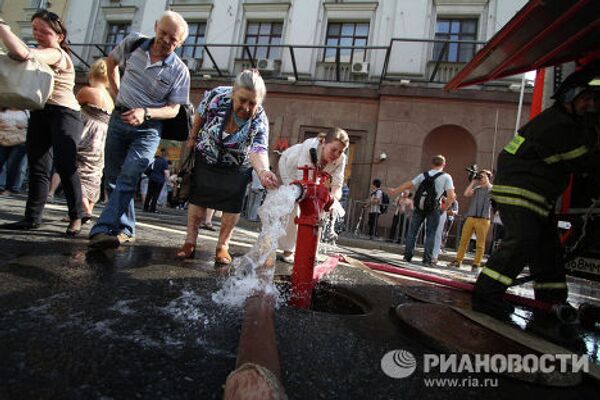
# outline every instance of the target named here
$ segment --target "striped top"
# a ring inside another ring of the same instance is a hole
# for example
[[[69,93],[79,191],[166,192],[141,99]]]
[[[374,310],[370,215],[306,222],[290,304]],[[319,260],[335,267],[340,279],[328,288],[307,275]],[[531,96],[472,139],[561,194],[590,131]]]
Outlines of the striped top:
[[[154,39],[148,38],[131,53],[131,49],[137,40],[145,36],[138,33],[132,33],[125,38],[109,55],[124,68],[124,75],[121,80],[120,88],[116,101],[118,105],[128,108],[161,107],[171,104],[184,104],[189,103],[190,75],[187,67],[176,54],[172,53],[163,60],[151,64],[149,51]]]

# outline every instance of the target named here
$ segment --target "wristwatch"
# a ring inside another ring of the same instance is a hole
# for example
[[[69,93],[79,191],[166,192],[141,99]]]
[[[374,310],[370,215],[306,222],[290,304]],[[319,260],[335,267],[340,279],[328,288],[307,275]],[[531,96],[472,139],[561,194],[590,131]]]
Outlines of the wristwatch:
[[[152,119],[152,117],[150,113],[147,108],[144,108],[144,120],[148,121]]]

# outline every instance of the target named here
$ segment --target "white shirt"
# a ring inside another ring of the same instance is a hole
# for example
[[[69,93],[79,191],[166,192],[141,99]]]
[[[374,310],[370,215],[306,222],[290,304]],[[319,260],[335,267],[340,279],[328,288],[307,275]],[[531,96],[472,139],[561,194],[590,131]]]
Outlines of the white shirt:
[[[316,138],[310,138],[301,143],[293,145],[283,152],[279,161],[279,173],[283,183],[287,185],[295,180],[299,180],[303,178],[303,171],[296,168],[306,165],[312,166],[312,162],[310,158],[310,149],[313,148],[317,149],[317,154],[320,160],[321,152],[320,141]],[[331,187],[343,187],[344,172],[346,161],[346,155],[342,153],[342,156],[333,162],[326,164],[323,170],[332,176]]]

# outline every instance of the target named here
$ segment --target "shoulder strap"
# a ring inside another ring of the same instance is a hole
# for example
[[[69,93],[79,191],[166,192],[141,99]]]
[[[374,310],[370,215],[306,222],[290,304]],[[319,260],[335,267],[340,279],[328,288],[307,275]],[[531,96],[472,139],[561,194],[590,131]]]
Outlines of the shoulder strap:
[[[127,54],[126,53],[125,59],[128,59],[133,52],[139,47],[140,47],[142,43],[149,39],[146,37],[140,37],[134,41],[130,49]]]
[[[434,175],[432,179],[434,180],[440,176],[444,174],[444,173],[445,172],[442,171],[438,172],[438,173]]]

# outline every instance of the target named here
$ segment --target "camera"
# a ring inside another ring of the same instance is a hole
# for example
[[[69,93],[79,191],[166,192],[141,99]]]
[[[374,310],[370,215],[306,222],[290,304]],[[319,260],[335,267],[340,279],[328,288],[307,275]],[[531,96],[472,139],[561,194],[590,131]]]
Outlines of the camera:
[[[474,164],[469,167],[465,168],[465,169],[468,173],[468,180],[469,182],[473,180],[473,179],[478,180],[482,179],[481,178],[481,172],[477,165],[475,164]]]

